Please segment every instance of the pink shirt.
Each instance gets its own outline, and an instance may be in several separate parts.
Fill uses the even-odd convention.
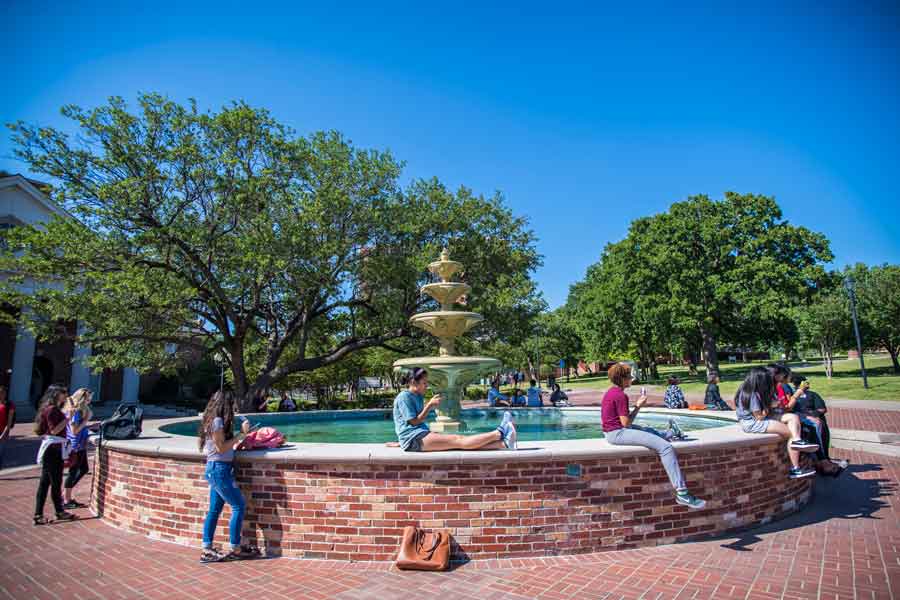
[[[604,432],[609,432],[624,428],[619,418],[619,416],[628,416],[629,412],[628,403],[628,397],[622,388],[614,385],[607,390],[602,399],[601,406],[601,414],[602,428]]]

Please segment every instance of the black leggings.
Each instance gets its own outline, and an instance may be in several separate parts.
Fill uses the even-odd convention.
[[[36,495],[35,516],[42,516],[49,488],[53,504],[57,514],[64,512],[61,488],[62,488],[63,469],[62,448],[61,444],[53,444],[46,449],[43,455],[41,475]]]
[[[88,466],[87,449],[81,449],[70,454],[71,463],[65,483],[64,488],[69,489],[74,488],[81,478],[88,473],[89,468]]]

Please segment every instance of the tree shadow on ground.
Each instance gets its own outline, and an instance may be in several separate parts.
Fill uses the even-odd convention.
[[[835,519],[882,519],[874,514],[881,509],[890,507],[890,503],[880,498],[892,496],[897,492],[897,483],[891,479],[861,479],[856,474],[874,471],[882,471],[882,466],[875,464],[850,465],[841,477],[837,479],[818,477],[814,484],[814,495],[810,503],[798,512],[783,519],[736,534],[726,534],[712,539],[733,540],[721,547],[739,551],[751,551],[754,544],[763,541],[762,535],[798,528]]]

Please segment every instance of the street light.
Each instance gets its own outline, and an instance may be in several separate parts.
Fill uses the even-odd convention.
[[[864,363],[863,353],[857,315],[855,287],[855,282],[851,275],[847,275],[844,279],[844,285],[847,291],[850,300],[851,312],[853,322],[856,341],[864,388],[868,389],[867,376]]]
[[[225,356],[222,352],[216,352],[214,356],[214,360],[220,367],[220,392],[223,391],[224,385],[224,375],[225,365],[226,361]]]

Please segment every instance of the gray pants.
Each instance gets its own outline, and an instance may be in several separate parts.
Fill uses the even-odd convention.
[[[687,488],[680,468],[675,450],[665,434],[654,429],[633,425],[628,428],[619,429],[605,434],[608,442],[613,445],[634,446],[641,446],[655,451],[659,456],[673,487],[678,490]]]

